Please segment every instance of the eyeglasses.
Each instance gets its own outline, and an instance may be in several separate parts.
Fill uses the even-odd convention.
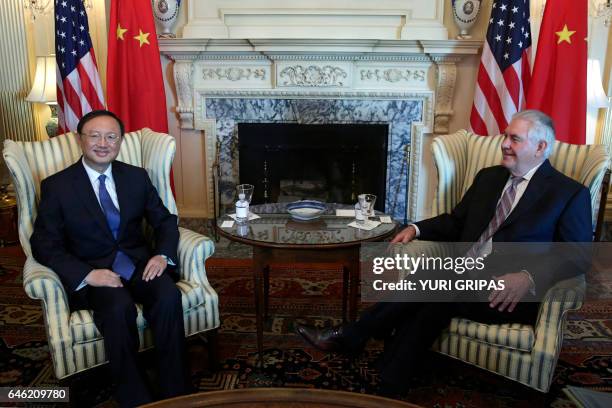
[[[91,141],[96,144],[100,143],[103,138],[109,145],[113,145],[117,143],[120,139],[120,135],[114,133],[100,134],[102,133],[92,132],[94,133],[85,134],[87,133],[82,133],[82,135],[86,137]]]

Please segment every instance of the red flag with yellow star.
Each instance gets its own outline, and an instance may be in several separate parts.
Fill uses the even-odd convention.
[[[108,109],[117,114],[124,122],[126,131],[133,131],[147,127],[159,132],[168,133],[166,102],[160,56],[150,0],[111,0],[107,72],[107,93]]]
[[[551,116],[554,122],[557,140],[577,144],[584,144],[586,140],[586,95],[587,73],[587,0],[549,0],[546,5],[542,24],[539,35],[537,52],[530,86],[527,97],[527,108],[540,110]]]

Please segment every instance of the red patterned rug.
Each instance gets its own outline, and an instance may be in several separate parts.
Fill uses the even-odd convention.
[[[341,317],[341,272],[332,266],[325,269],[302,266],[298,268],[272,268],[270,283],[270,315],[265,327],[265,363],[263,369],[256,368],[255,325],[253,299],[253,282],[250,271],[250,261],[214,258],[207,265],[209,279],[219,294],[222,319],[220,346],[221,370],[213,373],[208,370],[204,343],[197,337],[188,340],[193,384],[200,391],[252,387],[307,387],[344,390],[363,393],[376,393],[377,374],[373,365],[382,348],[381,343],[371,343],[364,354],[356,360],[319,352],[305,345],[292,331],[295,321],[307,322],[323,326],[340,323]],[[561,390],[568,384],[612,392],[612,303],[587,303],[582,310],[570,316],[564,343],[551,390],[548,394],[542,394],[514,382],[435,353],[430,353],[418,377],[406,378],[412,388],[404,400],[428,407],[528,407],[540,406],[573,407]],[[57,384],[51,369],[40,305],[36,301],[28,299],[23,290],[20,273],[25,258],[17,247],[0,248],[0,386]],[[78,377],[79,400],[85,405],[112,405],[103,367]]]

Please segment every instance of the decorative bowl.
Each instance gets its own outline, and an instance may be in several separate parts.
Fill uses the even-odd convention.
[[[302,200],[287,204],[286,208],[289,213],[294,220],[303,221],[307,221],[314,220],[318,218],[324,213],[327,208],[326,204],[322,202],[314,200]]]

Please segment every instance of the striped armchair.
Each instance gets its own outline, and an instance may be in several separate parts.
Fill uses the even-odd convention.
[[[85,310],[70,312],[66,293],[56,273],[40,264],[33,258],[29,242],[37,212],[41,180],[67,167],[80,158],[81,151],[74,133],[67,133],[42,142],[15,142],[7,139],[4,144],[3,155],[11,174],[17,194],[20,243],[27,257],[23,274],[24,289],[30,298],[41,299],[50,352],[56,377],[61,379],[107,362],[103,339],[94,323],[91,311]],[[182,294],[183,316],[186,336],[208,331],[214,344],[214,335],[219,325],[218,296],[207,280],[204,262],[214,251],[214,244],[209,238],[180,227],[179,255],[181,279],[176,283]],[[125,134],[118,160],[145,168],[164,203],[171,213],[177,214],[177,207],[170,188],[169,174],[175,151],[175,140],[171,136],[145,129]],[[138,305],[137,325],[139,332],[141,350],[152,347],[152,335],[142,314],[142,308]]]
[[[543,392],[548,391],[553,378],[554,371],[562,344],[566,312],[581,308],[584,294],[584,281],[576,278],[571,280],[558,283],[548,291],[541,305],[536,326],[513,324],[494,325],[475,322],[467,319],[455,318],[434,345],[434,350],[501,375]],[[438,183],[433,202],[433,216],[452,210],[472,183],[475,176],[480,169],[501,163],[501,149],[502,135],[487,137],[477,136],[465,130],[461,130],[456,133],[435,138],[431,146],[438,173]],[[600,191],[609,160],[605,147],[601,145],[589,145],[579,146],[556,142],[550,161],[555,168],[588,187],[591,194],[594,226],[597,219]]]

